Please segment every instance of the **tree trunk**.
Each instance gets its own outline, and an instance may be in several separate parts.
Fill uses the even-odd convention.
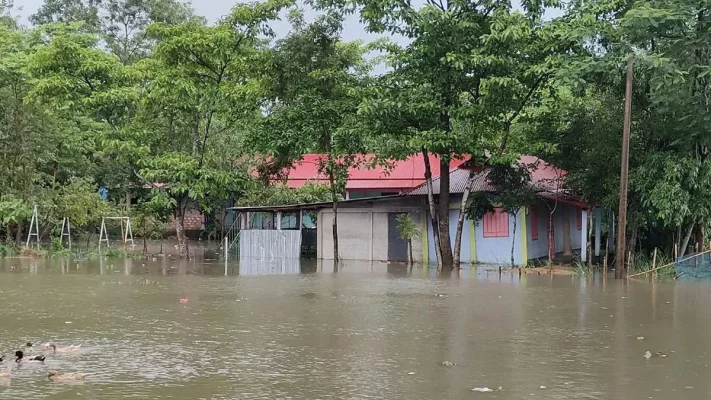
[[[628,243],[627,249],[629,256],[627,267],[627,271],[634,270],[634,265],[636,252],[638,233],[637,223],[633,224],[632,233],[630,240]]]
[[[564,207],[563,212],[563,244],[564,256],[572,256],[571,236],[570,219],[569,220],[570,213]]]
[[[412,243],[411,239],[409,239],[407,240],[408,252],[408,265],[413,265],[414,262],[412,261],[414,260],[412,252]]]
[[[553,217],[555,210],[553,209],[549,211],[548,232],[548,262],[551,264],[555,256],[554,228],[554,224]]]
[[[448,269],[452,269],[454,265],[454,260],[452,252],[452,246],[449,229],[449,218],[450,192],[449,159],[448,155],[440,155],[440,171],[439,218],[439,229],[440,245],[442,256],[442,267]]]
[[[187,206],[187,199],[188,198],[184,197],[179,200],[178,205],[174,213],[174,221],[176,229],[176,233],[178,242],[179,257],[189,259],[189,254],[188,249],[187,238],[184,226],[184,222],[185,214]]]
[[[22,243],[22,232],[23,234],[22,228],[22,224],[18,223],[16,225],[17,227],[15,239],[15,242],[16,246],[20,246]]]
[[[554,214],[557,209],[558,203],[556,199],[552,207],[547,201],[546,205],[549,209],[548,232],[548,262],[550,265],[555,257],[554,222]]]
[[[695,221],[692,220],[692,221],[681,243],[681,246],[679,250],[679,257],[683,257],[685,254],[687,250],[689,241],[695,226]]]
[[[338,243],[338,221],[337,223],[338,202],[333,167],[334,169],[333,161],[331,160],[329,154],[329,162],[330,164],[328,173],[331,192],[332,205],[333,213],[332,225],[333,243],[333,255],[334,263],[336,264],[340,261]]]
[[[431,168],[428,151],[423,147],[422,151],[425,168],[425,176],[427,191],[427,197],[431,222],[433,233],[433,237],[438,269],[442,268],[442,257],[439,234],[439,229],[433,191]],[[429,262],[429,260],[422,260],[425,262]],[[427,232],[423,232],[424,235],[427,235]]]
[[[515,265],[514,254],[516,241],[515,239],[516,237],[517,219],[518,212],[510,214],[514,216],[513,227],[512,243],[511,248],[511,266],[514,267]]]
[[[461,260],[460,254],[461,250],[461,245],[462,233],[468,199],[476,174],[472,166],[470,170],[469,176],[466,182],[460,205],[455,236],[454,252],[453,256],[454,260],[454,267],[458,269],[460,268]],[[469,232],[470,236],[476,233],[474,232]],[[473,249],[469,250],[473,252]]]
[[[697,223],[696,232],[696,251],[700,253],[704,251],[705,250],[704,233],[704,224],[703,222],[699,222]]]
[[[608,264],[608,261],[610,252],[610,248],[609,250],[611,235],[614,239],[614,233],[612,229],[611,228],[613,224],[612,222],[612,218],[608,218],[609,222],[608,227],[608,237],[605,238],[605,247],[603,263],[603,268],[606,274],[607,270]]]
[[[148,254],[147,247],[146,228],[146,222],[145,218],[142,222],[142,227],[143,235],[142,233],[143,239],[143,252],[144,256]]]
[[[588,209],[587,240],[587,262],[588,266],[592,266],[593,252],[592,244],[593,230],[593,214],[594,208]],[[595,240],[600,240],[600,237]]]

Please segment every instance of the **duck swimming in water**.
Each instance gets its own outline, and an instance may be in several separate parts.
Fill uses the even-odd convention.
[[[84,380],[86,374],[77,372],[71,373],[61,373],[55,370],[53,370],[48,372],[48,378],[53,381],[59,382],[80,381]]]
[[[15,352],[16,359],[15,362],[18,363],[43,363],[45,360],[45,356],[41,355],[35,356],[31,356],[28,358],[24,358],[24,353],[19,350]]]
[[[43,345],[44,349],[52,349],[54,354],[59,353],[72,353],[77,352],[80,350],[81,344],[79,345],[72,345],[65,347],[57,347],[55,343],[51,342],[50,342]]]

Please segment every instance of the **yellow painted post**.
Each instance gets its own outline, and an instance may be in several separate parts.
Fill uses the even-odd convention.
[[[469,220],[469,232],[470,254],[470,260],[471,264],[475,264],[477,262],[476,243],[476,226],[473,220]]]
[[[521,226],[519,238],[521,242],[521,266],[526,266],[528,261],[527,236],[527,228],[526,207],[522,207],[519,213],[521,218],[520,225]]]

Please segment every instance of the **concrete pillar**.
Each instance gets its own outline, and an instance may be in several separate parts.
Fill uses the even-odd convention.
[[[588,239],[587,235],[588,229],[588,210],[584,209],[582,212],[582,218],[581,241],[581,246],[580,257],[582,261],[587,260],[587,244]]]
[[[594,222],[594,230],[595,237],[594,250],[594,254],[597,258],[600,256],[601,242],[601,225],[602,211],[600,207],[595,207],[593,216]]]
[[[282,230],[282,214],[281,212],[277,212],[276,215],[276,222],[275,222],[277,231],[278,230]]]

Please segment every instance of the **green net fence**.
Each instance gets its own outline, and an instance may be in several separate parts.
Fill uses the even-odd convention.
[[[711,253],[705,252],[703,253],[696,253],[677,258],[675,265],[676,275],[678,280],[684,280],[688,281],[699,280],[711,280]]]

